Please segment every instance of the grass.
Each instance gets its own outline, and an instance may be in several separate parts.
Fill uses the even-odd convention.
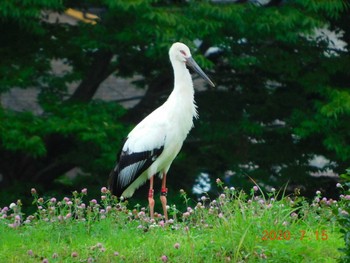
[[[38,208],[35,214],[25,217],[21,212],[21,202],[14,203],[7,207],[0,209],[0,262],[211,262],[335,262],[342,256],[338,249],[345,246],[332,210],[341,208],[339,202],[322,197],[318,192],[311,204],[299,196],[284,196],[283,191],[278,192],[273,190],[265,195],[256,185],[249,193],[225,187],[218,181],[223,191],[215,200],[204,195],[199,202],[185,211],[179,211],[172,204],[169,208],[170,220],[166,223],[158,213],[154,221],[148,217],[148,211],[138,206],[131,210],[110,195],[106,188],[101,189],[101,201],[92,200],[88,202],[83,202],[87,197],[87,190],[83,189],[80,193],[74,192],[71,198],[65,198],[59,201],[54,198],[44,199],[39,197],[33,188],[34,203]],[[182,198],[187,205],[191,202],[182,190]]]

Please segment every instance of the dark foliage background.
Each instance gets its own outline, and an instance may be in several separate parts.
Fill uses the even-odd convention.
[[[0,95],[16,87],[24,88],[34,87],[39,91],[38,102],[42,110],[40,114],[27,111],[14,111],[0,105],[0,205],[21,196],[25,197],[33,185],[47,193],[58,192],[64,193],[90,185],[91,192],[99,192],[99,187],[106,184],[109,171],[114,165],[115,157],[123,138],[135,124],[165,100],[172,88],[172,71],[168,58],[168,49],[173,42],[182,41],[191,47],[194,57],[217,84],[218,89],[210,89],[198,83],[196,96],[200,117],[169,173],[169,187],[173,193],[182,188],[190,192],[200,173],[208,173],[215,193],[215,177],[223,178],[228,184],[244,188],[251,185],[250,176],[264,188],[284,186],[288,181],[289,189],[300,188],[303,194],[308,195],[319,189],[334,196],[334,180],[326,177],[311,177],[310,173],[342,172],[348,167],[350,155],[350,72],[349,51],[334,44],[334,39],[328,37],[324,27],[338,34],[337,38],[347,45],[350,41],[349,2],[344,0],[246,1],[174,1],[54,0],[0,1]],[[116,102],[95,101],[93,97],[104,80],[112,74],[121,77],[141,76],[136,84],[147,92],[133,109],[125,110]],[[57,12],[62,14],[69,8],[96,14],[98,19],[73,25],[48,20],[51,13]],[[71,68],[61,74],[53,74],[51,60],[61,60]],[[86,175],[68,181],[64,174],[78,166]],[[322,166],[315,166],[311,161],[320,155],[329,161]],[[75,91],[69,91],[68,83],[79,82]],[[141,190],[136,196],[146,196],[145,191]],[[232,176],[224,177],[228,170]]]

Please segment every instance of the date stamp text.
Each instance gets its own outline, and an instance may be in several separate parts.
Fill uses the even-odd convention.
[[[328,240],[328,235],[326,230],[316,230],[312,232],[308,232],[304,230],[301,230],[297,232],[293,233],[291,231],[287,230],[263,230],[261,239],[264,241],[273,240],[289,240],[293,239],[306,240],[315,240],[324,241]]]

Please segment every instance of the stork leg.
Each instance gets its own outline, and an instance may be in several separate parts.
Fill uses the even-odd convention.
[[[161,200],[163,210],[165,219],[166,221],[168,220],[167,207],[167,197],[166,199],[168,189],[166,187],[166,173],[163,173],[162,181],[161,192],[160,200]]]
[[[150,216],[152,220],[154,217],[154,207],[155,203],[154,198],[153,181],[154,177],[153,175],[150,179],[150,186],[148,196],[149,207],[150,211]]]

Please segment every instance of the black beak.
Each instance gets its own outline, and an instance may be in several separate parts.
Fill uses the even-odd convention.
[[[189,66],[195,71],[205,80],[213,87],[215,87],[215,85],[203,71],[195,61],[192,57],[189,57],[188,59],[187,57],[186,64]]]

